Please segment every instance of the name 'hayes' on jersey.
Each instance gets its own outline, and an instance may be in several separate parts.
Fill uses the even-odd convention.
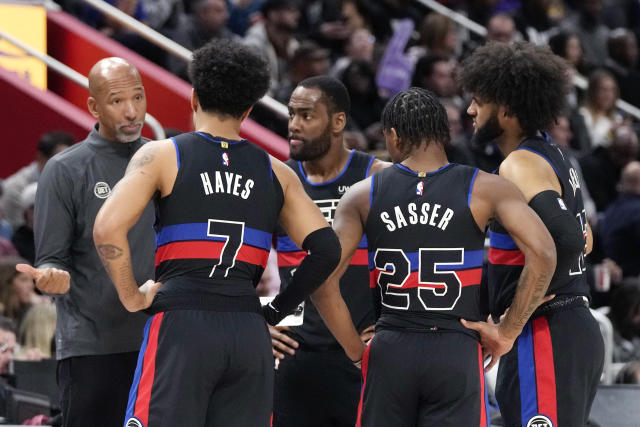
[[[525,139],[517,149],[530,151],[544,158],[551,166],[555,172],[562,189],[562,197],[558,201],[560,208],[568,211],[576,218],[575,229],[565,231],[560,239],[554,236],[554,241],[556,245],[557,259],[556,269],[550,283],[547,294],[589,296],[589,290],[584,273],[585,269],[585,246],[587,231],[587,223],[578,174],[557,144],[539,137]],[[496,221],[491,221],[489,232],[490,240],[488,274],[488,289],[490,309],[493,316],[497,318],[509,307],[513,299],[519,277],[524,265],[524,256],[502,225]]]
[[[459,319],[482,320],[484,316],[480,308],[480,289],[484,240],[484,232],[478,227],[469,207],[473,185],[478,170],[466,166],[449,163],[436,171],[425,174],[419,174],[399,164],[379,172],[372,177],[369,213],[365,229],[368,242],[368,259],[370,274],[370,286],[380,293],[381,314],[376,328],[453,329],[476,336],[460,324]]]
[[[283,191],[271,167],[270,158],[266,152],[245,140],[228,140],[195,131],[172,138],[176,148],[178,171],[171,195],[157,200],[158,220],[156,224],[156,280],[164,282],[155,300],[188,295],[196,299],[200,296],[212,294],[233,297],[250,297],[250,301],[257,300],[255,289],[265,268],[272,242],[272,233],[275,228],[283,202]]]
[[[287,163],[298,175],[306,192],[321,210],[328,222],[332,223],[334,214],[339,201],[349,187],[367,177],[375,157],[353,150],[343,171],[331,181],[320,183],[312,183],[308,180],[301,163],[289,159]],[[363,238],[349,266],[340,281],[341,294],[348,307],[357,330],[361,331],[375,322],[373,301],[368,285],[368,277],[366,247],[366,238]],[[341,348],[325,325],[314,305],[308,299],[305,303],[303,325],[291,328],[292,335],[307,348]],[[277,241],[278,263],[282,289],[289,285],[294,270],[306,255],[305,251],[296,246],[280,228]]]

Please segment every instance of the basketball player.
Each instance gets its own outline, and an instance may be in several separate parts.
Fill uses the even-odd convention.
[[[313,301],[321,301],[347,267],[365,232],[367,237],[371,283],[381,295],[381,315],[376,324],[376,334],[369,344],[362,361],[364,383],[358,426],[467,426],[488,424],[484,393],[483,354],[478,334],[461,325],[461,318],[476,322],[484,317],[479,300],[485,224],[492,218],[499,218],[520,242],[527,261],[512,308],[498,326],[495,340],[484,344],[490,366],[509,350],[525,322],[543,297],[555,266],[555,252],[550,235],[514,185],[503,179],[466,166],[448,163],[444,149],[449,140],[449,129],[445,110],[434,95],[423,89],[411,88],[393,97],[384,109],[381,121],[389,152],[395,164],[352,186],[339,203],[333,225],[343,247],[343,259],[325,286],[316,291]],[[352,325],[345,310],[339,307],[326,320],[330,329],[341,337],[344,329]]]
[[[153,315],[147,324],[129,400],[125,425],[149,427],[170,426],[199,427],[203,426],[264,427],[269,425],[273,391],[273,361],[269,334],[263,314],[271,324],[276,324],[327,278],[339,261],[340,247],[337,238],[290,168],[239,136],[240,124],[268,89],[269,75],[266,61],[242,45],[229,41],[214,41],[195,52],[190,71],[194,88],[191,101],[196,131],[165,140],[152,142],[133,157],[126,174],[97,216],[94,233],[96,247],[115,285],[122,303],[130,311],[147,310]],[[309,252],[292,279],[290,286],[262,311],[255,290],[266,264],[275,226],[279,220],[293,241]],[[139,288],[131,272],[130,254],[125,235],[143,208],[155,195],[157,204],[156,241],[156,282],[150,280]],[[360,359],[364,346],[357,336],[347,347],[347,354],[353,360]],[[338,292],[333,292],[336,299],[342,301]]]
[[[290,328],[270,328],[275,354],[281,358],[275,379],[273,427],[318,426],[350,427],[355,425],[358,401],[361,388],[361,373],[347,357],[324,323],[311,301],[307,299],[304,310],[303,325]],[[289,120],[290,160],[286,163],[298,176],[306,192],[318,206],[330,224],[339,200],[349,187],[390,164],[376,159],[371,155],[345,148],[342,138],[351,102],[347,90],[339,80],[324,75],[303,80],[293,92],[289,102]],[[369,278],[365,238],[363,238],[354,257],[340,282],[340,290],[357,330],[363,339],[370,339],[375,321],[373,301],[368,284]],[[306,255],[284,232],[278,235],[278,262],[282,288],[286,288],[291,282],[292,275]],[[331,390],[330,394],[321,391]]]
[[[557,295],[538,308],[526,324],[513,349],[501,359],[498,372],[496,395],[506,426],[581,427],[586,424],[603,365],[603,343],[599,328],[588,307],[589,289],[585,279],[585,245],[590,251],[591,237],[586,219],[578,175],[561,149],[543,131],[551,126],[562,111],[569,83],[567,65],[547,48],[525,43],[507,45],[497,43],[478,48],[464,64],[460,77],[462,84],[473,96],[467,111],[473,118],[477,143],[486,143],[495,140],[505,158],[499,168],[499,175],[514,183],[523,193],[528,204],[538,215],[553,238],[557,254],[557,266],[547,293]],[[525,262],[519,237],[509,230],[501,217],[491,223],[488,277],[490,310],[495,319],[516,305],[518,278],[522,275]],[[488,323],[467,324],[487,339],[495,334],[495,327]]]

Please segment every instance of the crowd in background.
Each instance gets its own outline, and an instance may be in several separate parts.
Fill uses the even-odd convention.
[[[565,148],[581,179],[587,217],[595,235],[595,250],[589,257],[588,275],[592,290],[592,307],[607,311],[615,330],[614,362],[632,362],[619,374],[623,382],[639,382],[640,372],[640,164],[638,160],[638,121],[615,107],[618,98],[640,108],[640,73],[637,41],[640,36],[640,2],[629,0],[480,0],[476,1],[442,0],[444,4],[487,28],[486,38],[477,36],[444,16],[431,11],[416,0],[107,0],[115,6],[193,51],[214,37],[241,40],[266,55],[271,67],[270,95],[285,105],[297,84],[309,76],[325,74],[340,78],[350,93],[352,103],[345,140],[349,146],[387,158],[379,121],[381,110],[390,96],[413,85],[435,92],[447,110],[452,141],[447,150],[450,161],[473,165],[491,173],[502,160],[497,146],[475,146],[471,141],[472,129],[466,111],[470,96],[461,91],[456,81],[457,65],[476,47],[488,41],[511,42],[522,40],[549,45],[552,51],[569,62],[574,73],[587,78],[587,90],[575,88],[567,99],[567,110],[552,129],[542,129]],[[38,294],[30,277],[15,271],[16,263],[34,261],[33,208],[38,176],[48,159],[74,142],[71,136],[63,132],[50,132],[41,138],[34,161],[3,181],[0,203],[0,315],[12,320],[0,322],[0,330],[12,329],[19,347],[16,357],[28,359],[48,358],[52,355],[55,309],[48,297]],[[81,2],[69,0],[60,3],[70,13],[188,81],[187,62],[165,52]],[[286,120],[261,107],[252,112],[253,119],[286,138]]]

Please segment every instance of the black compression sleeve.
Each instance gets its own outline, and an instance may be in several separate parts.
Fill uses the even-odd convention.
[[[557,264],[556,271],[568,271],[571,265],[577,257],[585,248],[585,237],[582,226],[576,216],[568,210],[563,200],[556,191],[548,190],[537,194],[528,204],[538,215],[548,230],[556,245],[557,259]]]
[[[291,313],[299,304],[324,282],[338,265],[341,255],[341,248],[340,243],[334,231],[329,226],[312,232],[305,239],[301,248],[309,252],[296,270],[289,285],[268,305],[264,307],[263,312],[269,324],[275,325],[287,315]]]

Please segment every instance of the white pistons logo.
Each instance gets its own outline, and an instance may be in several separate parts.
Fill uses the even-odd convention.
[[[95,196],[101,199],[104,199],[108,198],[111,193],[111,189],[107,183],[105,182],[97,182],[94,187],[94,192]]]
[[[553,427],[553,424],[551,420],[547,417],[543,415],[536,415],[529,419],[529,420],[526,426],[527,427]]]
[[[126,423],[126,427],[144,427],[140,421],[136,418],[132,417],[133,418],[128,419]]]

